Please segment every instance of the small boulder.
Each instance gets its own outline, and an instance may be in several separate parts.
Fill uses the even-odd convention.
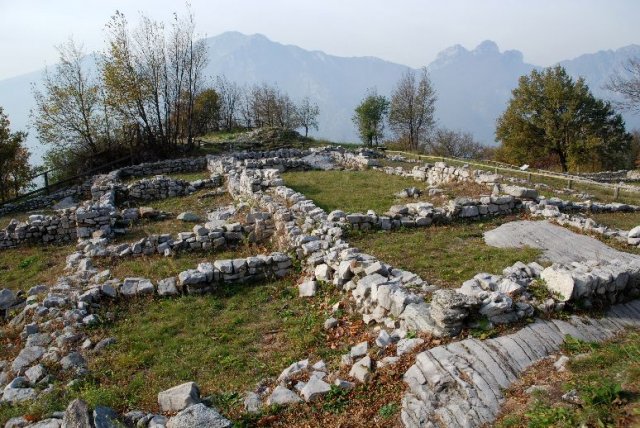
[[[108,407],[102,406],[96,406],[93,412],[93,420],[95,428],[117,428],[123,426],[118,419],[117,413],[112,409]]]
[[[299,291],[299,296],[302,297],[311,297],[315,296],[316,292],[316,288],[317,284],[316,281],[310,280],[308,280],[298,285]]]
[[[162,412],[178,412],[194,404],[200,403],[200,394],[198,386],[193,382],[188,382],[158,393],[158,403]]]
[[[87,403],[80,399],[76,399],[69,404],[64,413],[62,425],[66,428],[92,428],[92,420]]]
[[[338,325],[338,320],[335,318],[332,317],[325,320],[324,325],[324,329],[326,330],[330,330],[334,328]]]
[[[273,404],[282,405],[293,404],[298,403],[302,401],[302,399],[292,391],[282,385],[278,385],[273,391],[267,400],[267,405],[275,405]]]
[[[181,411],[169,419],[166,425],[167,428],[188,428],[197,427],[220,428],[228,428],[232,427],[232,422],[223,417],[219,412],[212,408],[206,407],[204,404],[201,403],[192,405]]]
[[[323,395],[329,392],[331,388],[329,384],[325,382],[321,379],[317,377],[311,377],[310,379],[301,390],[301,394],[308,403],[317,399]]]
[[[182,221],[185,222],[196,222],[200,220],[199,216],[192,212],[181,212],[177,217],[177,219]]]

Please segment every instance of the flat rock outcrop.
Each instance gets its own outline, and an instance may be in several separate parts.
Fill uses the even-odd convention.
[[[417,355],[415,364],[408,369],[403,378],[409,388],[402,401],[402,421],[406,427],[475,427],[491,423],[497,415],[504,400],[503,390],[509,387],[528,367],[559,350],[567,335],[584,341],[597,342],[605,340],[628,327],[640,328],[640,299],[612,307],[605,317],[599,319],[573,316],[567,320],[538,321],[512,334],[487,340],[469,339],[430,349]]]

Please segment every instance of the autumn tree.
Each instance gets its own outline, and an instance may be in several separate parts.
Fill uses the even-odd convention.
[[[28,163],[29,153],[24,144],[27,134],[23,132],[11,132],[10,127],[10,122],[2,107],[0,107],[0,200],[4,201],[10,197],[18,196],[20,191],[29,185],[32,170]]]
[[[216,91],[212,88],[208,88],[198,93],[195,97],[193,111],[193,121],[194,135],[199,136],[218,130],[220,122],[220,99]]]
[[[432,85],[426,67],[417,72],[409,68],[398,83],[391,97],[389,113],[389,124],[398,139],[405,142],[410,150],[418,150],[421,144],[425,142],[428,134],[435,124],[434,114],[435,110],[436,92]]]
[[[615,113],[610,104],[594,97],[582,78],[575,81],[567,74],[564,68],[558,66],[541,71],[533,70],[530,75],[520,77],[518,87],[514,89],[507,108],[497,122],[496,139],[502,143],[499,152],[501,159],[513,163],[523,163],[536,164],[541,158],[556,157],[563,171],[567,171],[572,166],[588,163],[593,167],[608,169],[617,168],[627,162],[631,137],[625,130],[624,123],[621,116]]]
[[[305,129],[304,137],[308,136],[309,129],[313,129],[318,130],[319,123],[318,125],[319,108],[317,104],[311,101],[310,97],[304,97],[300,103],[297,108],[297,126]]]
[[[426,144],[426,148],[428,153],[433,155],[459,158],[474,159],[480,158],[484,154],[485,148],[478,142],[474,140],[472,133],[456,131],[444,128],[439,128],[433,134]]]
[[[384,96],[380,95],[374,90],[370,90],[367,95],[355,109],[355,113],[352,119],[358,130],[359,136],[365,145],[371,147],[375,144],[377,146],[384,135],[384,122],[389,110],[389,102]]]
[[[103,142],[110,142],[110,128],[100,84],[87,68],[90,62],[81,48],[71,39],[58,47],[59,62],[53,70],[46,69],[41,87],[33,86],[33,93],[36,107],[31,113],[39,139],[43,143],[52,145],[54,149],[73,149],[79,152],[87,152],[95,156],[100,150]]]
[[[103,56],[102,76],[110,106],[119,114],[121,122],[137,128],[142,143],[153,149],[166,150],[167,146],[174,147],[180,142],[192,143],[193,135],[193,111],[196,94],[201,90],[203,79],[202,73],[206,64],[206,47],[203,40],[195,40],[195,28],[194,17],[190,12],[183,18],[174,13],[174,19],[168,31],[162,23],[141,14],[139,26],[131,32],[125,15],[117,11],[108,24],[108,47]]]
[[[217,76],[214,88],[219,96],[221,128],[230,131],[237,126],[238,116],[250,116],[248,104],[248,99],[245,95],[247,91],[243,91],[238,84],[230,80],[224,76]],[[245,106],[245,102],[247,107],[246,111],[241,111]],[[247,124],[248,129],[251,124]]]
[[[625,109],[638,113],[640,113],[640,58],[630,58],[622,65],[621,69],[615,71],[605,86],[608,89],[622,96],[622,100],[619,104]]]

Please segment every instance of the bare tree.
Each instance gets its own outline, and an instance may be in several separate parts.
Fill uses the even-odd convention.
[[[276,111],[277,125],[286,129],[294,129],[298,127],[298,119],[297,108],[295,104],[287,94],[276,92]]]
[[[441,128],[436,130],[433,136],[429,140],[426,146],[428,153],[438,156],[442,156],[471,159],[481,158],[484,153],[484,147],[479,143],[474,140],[472,134],[465,132],[460,132],[447,129]]]
[[[243,90],[234,82],[229,80],[224,76],[217,76],[216,79],[215,88],[220,100],[220,115],[222,122],[221,127],[228,131],[233,129],[236,125],[238,111],[240,110],[240,106],[243,101]],[[243,110],[242,115],[245,116]],[[249,123],[246,127],[250,127]]]
[[[406,141],[410,150],[418,150],[419,146],[425,141],[428,134],[435,123],[434,117],[436,94],[429,78],[427,70],[423,66],[418,79],[414,70],[408,69],[399,82],[391,97],[389,116],[389,125],[399,139]]]
[[[604,87],[621,95],[624,100],[617,104],[624,109],[638,113],[640,110],[640,58],[629,58],[622,66],[622,70],[616,70]]]
[[[318,130],[319,123],[318,125],[319,108],[317,104],[312,102],[309,97],[305,97],[301,102],[297,108],[297,126],[305,129],[305,137],[307,137],[309,129],[313,129]]]

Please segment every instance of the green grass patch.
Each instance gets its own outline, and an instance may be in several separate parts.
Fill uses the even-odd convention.
[[[32,287],[39,284],[50,284],[54,283],[58,276],[63,275],[66,257],[74,251],[74,245],[60,246],[48,245],[46,246],[28,246],[0,251],[0,288],[7,288],[15,290],[27,290]]]
[[[394,204],[413,201],[408,199],[399,200],[393,195],[407,187],[424,187],[424,183],[417,182],[412,179],[388,175],[380,171],[370,170],[362,171],[325,171],[291,172],[283,174],[286,185],[310,198],[320,207],[328,212],[338,209],[348,212],[365,212],[371,209],[379,213],[385,212]]]
[[[232,197],[226,193],[222,195],[208,196],[209,190],[203,189],[186,196],[168,198],[160,200],[139,203],[140,206],[148,206],[160,211],[163,211],[171,214],[172,218],[159,221],[154,220],[142,219],[137,222],[129,228],[128,233],[116,239],[120,242],[128,242],[140,239],[150,235],[165,234],[170,234],[174,235],[180,232],[191,232],[195,223],[184,222],[175,218],[180,213],[186,211],[192,212],[199,216],[201,220],[197,223],[202,224],[207,221],[207,213],[217,208],[234,203]]]
[[[395,232],[353,233],[349,240],[352,245],[394,266],[414,272],[426,280],[441,286],[456,287],[479,272],[499,274],[502,270],[518,261],[526,263],[536,260],[541,251],[532,248],[512,249],[495,248],[484,244],[483,233],[510,219],[502,218],[482,223],[478,222],[468,223],[455,223],[448,225],[428,228],[410,229]]]
[[[570,355],[579,357],[570,359],[568,376],[553,386],[548,392],[534,394],[526,405],[513,414],[504,417],[496,426],[501,427],[563,427],[586,426],[600,427],[627,426],[640,426],[640,333],[629,331],[608,342],[597,344],[582,341],[569,337],[565,339],[564,350]],[[559,396],[569,390],[575,390],[581,402],[580,406],[559,400]]]
[[[120,410],[130,408],[157,409],[157,392],[187,381],[197,381],[204,396],[212,395],[216,404],[232,408],[241,404],[238,396],[264,378],[277,375],[291,362],[304,358],[328,358],[338,353],[325,347],[322,326],[330,296],[322,292],[313,299],[302,299],[297,296],[297,288],[291,279],[254,284],[237,284],[221,287],[209,296],[185,296],[173,299],[137,300],[107,309],[116,316],[116,320],[96,331],[96,338],[114,336],[119,342],[89,362],[93,375],[81,389],[81,393],[89,402],[112,406]]]
[[[640,225],[640,212],[631,212],[627,213],[621,212],[615,213],[596,213],[590,214],[590,217],[594,219],[598,223],[613,228],[617,228],[623,230],[629,230],[639,225]]]

